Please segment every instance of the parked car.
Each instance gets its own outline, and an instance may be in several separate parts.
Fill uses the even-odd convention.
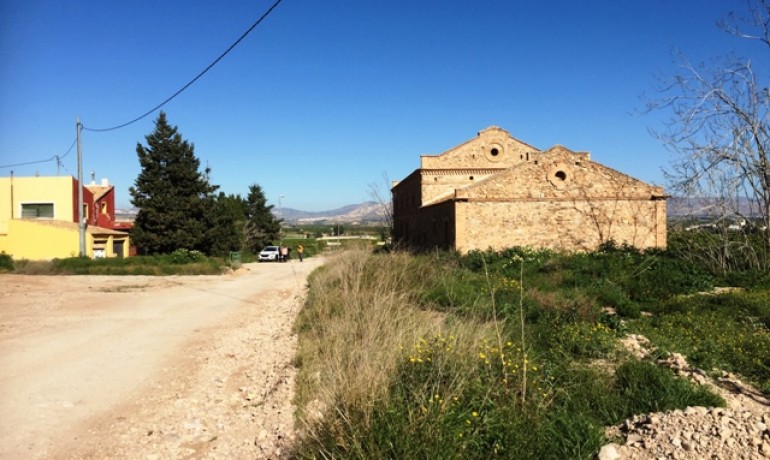
[[[259,254],[259,261],[279,261],[279,246],[266,246]]]

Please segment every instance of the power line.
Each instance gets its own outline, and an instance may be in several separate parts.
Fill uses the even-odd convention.
[[[72,150],[76,144],[77,137],[72,143],[66,152],[62,155],[53,155],[52,157],[45,159],[27,162],[19,163],[4,165],[0,165],[0,168],[9,168],[13,167],[29,165],[34,164],[44,163],[56,160],[58,165],[59,161],[67,156]]]
[[[228,48],[221,54],[216,59],[184,86],[162,102],[138,117],[134,119],[119,125],[107,128],[90,128],[83,125],[82,129],[93,132],[104,132],[116,130],[130,125],[144,118],[161,108],[180,94],[193,84],[211,69],[231,51],[254,29],[280,4],[282,0],[276,0],[270,8],[255,22]]]

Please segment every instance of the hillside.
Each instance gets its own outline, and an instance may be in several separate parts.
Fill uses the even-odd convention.
[[[364,202],[366,203],[354,204],[331,210],[315,212],[297,210],[291,208],[273,209],[275,216],[284,220],[284,222],[298,224],[306,224],[326,222],[355,224],[378,223],[385,221],[386,212],[384,206],[378,203],[372,202]]]

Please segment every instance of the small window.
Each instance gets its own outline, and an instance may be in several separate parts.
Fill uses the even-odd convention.
[[[567,176],[565,172],[560,170],[555,173],[555,177],[561,181],[565,181],[567,178]]]
[[[493,157],[495,157],[499,155],[499,150],[496,148],[492,148],[490,152]]]
[[[107,204],[106,202],[102,202],[101,205],[101,214],[107,214]]]
[[[22,219],[54,219],[54,203],[27,203],[21,205],[21,215]]]
[[[470,181],[474,180],[474,176],[469,176],[469,180],[472,180]]]

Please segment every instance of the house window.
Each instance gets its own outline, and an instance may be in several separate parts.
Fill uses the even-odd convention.
[[[107,204],[106,202],[102,202],[101,205],[101,214],[107,214]]]
[[[21,215],[22,219],[54,219],[54,203],[27,203],[21,205]]]

